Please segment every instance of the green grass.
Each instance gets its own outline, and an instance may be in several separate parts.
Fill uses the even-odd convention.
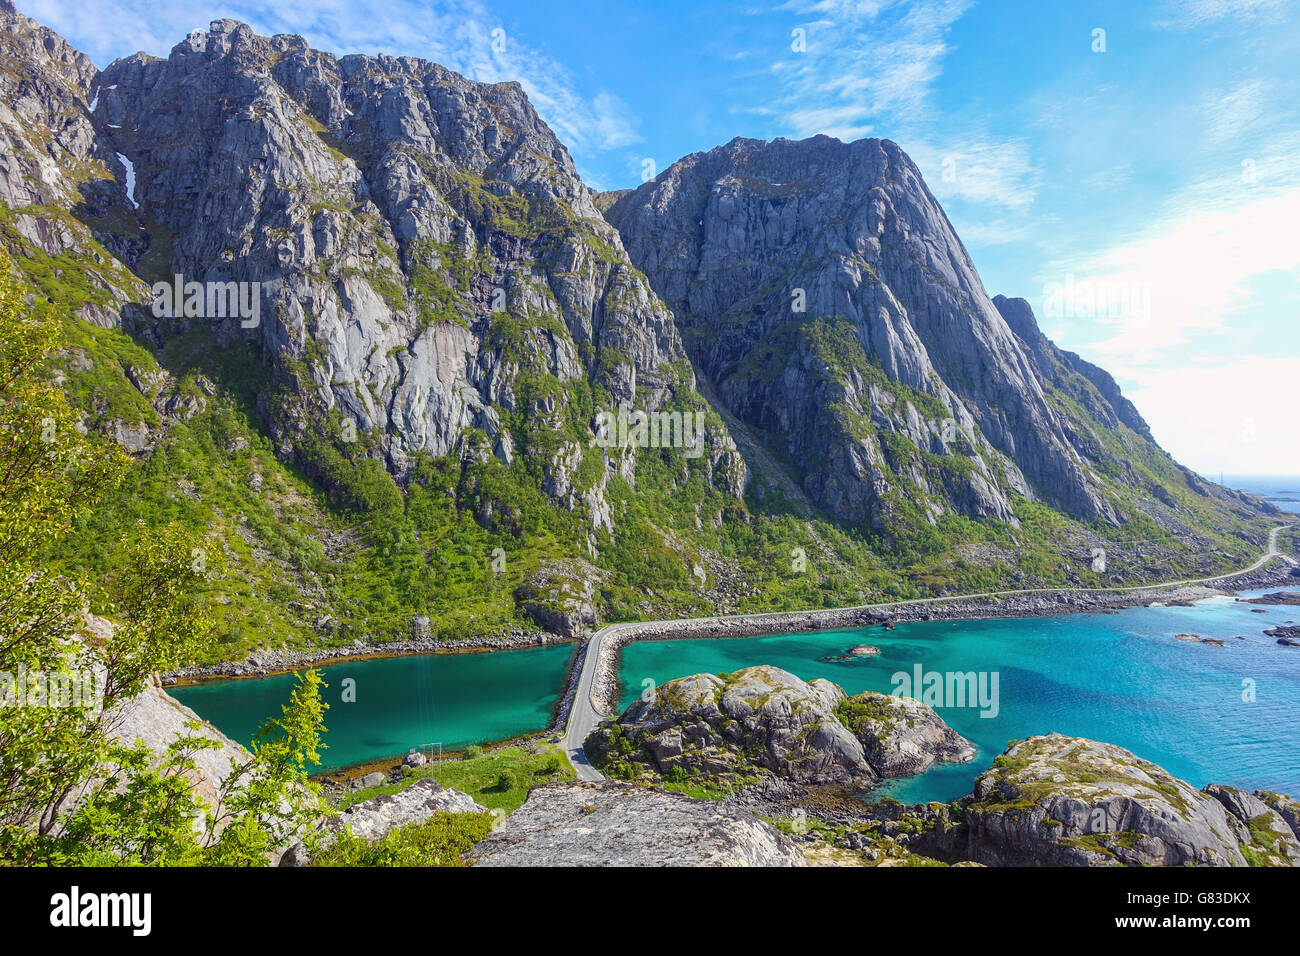
[[[370,842],[345,832],[311,862],[313,867],[457,867],[469,865],[463,855],[488,835],[492,829],[493,817],[486,813],[457,814],[437,813],[428,820],[394,829],[378,840]]]
[[[508,813],[521,806],[532,788],[548,783],[575,780],[577,775],[561,749],[549,743],[539,743],[535,754],[523,746],[508,746],[468,759],[447,758],[440,764],[432,764],[408,772],[401,783],[383,785],[351,792],[338,804],[341,810],[377,796],[399,792],[418,780],[431,777],[443,785],[466,793],[481,805],[490,810],[500,809]],[[511,786],[504,788],[500,785],[503,774],[510,777]]]

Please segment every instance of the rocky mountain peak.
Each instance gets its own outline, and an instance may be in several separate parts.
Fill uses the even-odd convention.
[[[1125,424],[1149,443],[1147,425],[1107,374],[1046,342],[1024,300],[990,299],[964,246],[915,165],[896,143],[869,138],[849,143],[821,135],[802,141],[735,139],[723,147],[685,157],[651,182],[608,201],[607,218],[618,228],[631,257],[674,312],[694,362],[712,381],[723,404],[757,435],[818,506],[844,521],[886,530],[909,510],[899,499],[919,503],[928,521],[950,512],[1015,522],[1014,499],[1038,499],[1083,521],[1121,522],[1100,471],[1108,453],[1085,434],[1094,426]],[[1075,407],[1059,397],[1058,364],[1085,380],[1093,422],[1074,421]]]
[[[138,218],[151,237],[134,264],[166,263],[155,278],[179,274],[206,282],[259,282],[262,289],[262,321],[249,333],[228,322],[218,335],[259,339],[302,398],[298,413],[272,416],[272,431],[292,445],[313,418],[338,415],[375,440],[391,470],[403,475],[414,452],[448,455],[471,427],[486,433],[498,457],[509,463],[523,436],[510,434],[501,421],[522,402],[517,375],[527,370],[563,382],[588,379],[617,401],[654,409],[673,396],[688,397],[693,387],[672,317],[625,258],[617,233],[601,218],[569,155],[515,83],[478,84],[431,62],[409,57],[336,56],[311,49],[300,36],[261,37],[236,20],[220,20],[180,42],[165,61],[137,55],[107,66],[97,110],[116,151],[134,166]],[[518,348],[502,348],[509,317],[525,320]],[[178,330],[169,320],[150,331],[160,341]],[[738,458],[723,483],[735,488]],[[549,412],[555,421],[565,418],[563,401]],[[729,453],[723,436],[713,462]]]
[[[246,541],[245,509],[261,510],[263,529],[279,523],[283,500],[322,497],[317,529],[373,513],[378,501],[400,512],[417,486],[443,507],[527,558],[485,580],[483,553],[463,562],[464,585],[492,604],[493,627],[517,614],[570,633],[610,612],[646,616],[764,607],[768,601],[866,603],[868,592],[929,593],[991,577],[1059,583],[1102,572],[1066,560],[1110,543],[1119,524],[1152,519],[1174,551],[1220,569],[1257,529],[1259,503],[1200,481],[1164,454],[1110,375],[1045,340],[1025,303],[988,296],[954,229],[904,150],[886,139],[740,139],[685,158],[637,189],[596,196],[517,82],[479,83],[422,58],[330,54],[293,35],[262,36],[238,20],[220,19],[182,39],[165,57],[136,53],[100,70],[57,35],[5,6],[0,46],[0,239],[41,301],[62,312],[71,346],[56,372],[84,409],[85,425],[141,458],[206,431],[213,444],[196,457],[206,492],[187,474],[168,477],[196,508],[246,486],[255,497],[224,501],[223,532]],[[344,578],[369,554],[378,584],[361,598],[320,597],[361,639],[377,612],[391,635],[436,618],[428,605],[449,559],[431,552],[445,528],[425,512],[423,536],[394,519],[402,549],[363,534],[331,551]],[[294,586],[313,591],[299,546],[260,537]],[[177,284],[205,292],[179,309],[153,300]],[[259,444],[270,457],[236,463],[218,449]],[[1123,572],[1149,577],[1152,554],[1133,549]],[[403,595],[377,611],[365,602],[399,578]],[[667,421],[666,434],[630,434],[635,416]],[[234,288],[241,314],[209,305]],[[409,546],[418,575],[392,568]],[[704,439],[685,448],[685,418]],[[609,442],[610,413],[629,415]],[[257,616],[255,587],[239,610]]]

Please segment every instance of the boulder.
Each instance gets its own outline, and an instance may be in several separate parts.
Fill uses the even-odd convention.
[[[490,835],[467,854],[479,866],[751,866],[774,867],[807,866],[807,861],[793,841],[749,812],[720,803],[621,782],[552,783],[533,790],[522,807],[507,817]]]
[[[862,744],[867,761],[880,777],[910,776],[926,771],[934,762],[963,763],[972,760],[976,753],[974,746],[954,731],[928,706],[912,698],[869,692],[864,692],[844,701],[837,710],[839,717]]]
[[[801,784],[869,787],[881,777],[918,773],[936,760],[970,760],[975,750],[918,701],[878,694],[862,695],[847,701],[842,688],[822,678],[807,682],[788,672],[766,664],[723,675],[699,674],[670,681],[657,688],[651,697],[634,702],[620,717],[597,728],[584,745],[589,757],[615,774],[702,775],[728,782],[770,775]]]
[[[977,781],[972,795],[961,803],[964,826],[954,831],[959,857],[990,865],[1105,866],[1114,865],[1179,865],[1244,866],[1248,861],[1241,847],[1251,838],[1247,826],[1218,799],[1116,745],[1050,733],[1013,744]]]

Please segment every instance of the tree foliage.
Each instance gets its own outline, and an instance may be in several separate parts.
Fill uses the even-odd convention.
[[[194,786],[197,753],[218,746],[193,722],[161,754],[116,735],[125,703],[142,692],[151,674],[189,663],[211,636],[211,618],[193,592],[222,565],[222,553],[179,527],[139,528],[126,544],[131,558],[96,584],[49,568],[44,556],[122,480],[131,462],[115,444],[84,433],[80,419],[49,372],[60,348],[60,323],[51,312],[30,307],[6,257],[0,252],[0,681],[0,862],[27,864],[260,864],[277,844],[309,836],[320,809],[305,774],[317,762],[324,717],[318,672],[303,675],[279,718],[267,722],[248,755],[222,782],[214,807],[201,800]],[[88,593],[102,596],[96,610],[111,620],[91,619]]]

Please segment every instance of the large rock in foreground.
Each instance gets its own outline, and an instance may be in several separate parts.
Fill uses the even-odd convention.
[[[974,748],[944,724],[931,709],[914,700],[878,694],[863,694],[848,700],[840,687],[822,678],[807,682],[780,668],[762,665],[723,675],[699,674],[664,683],[650,698],[636,701],[616,720],[595,730],[584,746],[590,758],[621,776],[642,769],[669,776],[703,776],[726,781],[773,774],[794,783],[869,787],[881,777],[918,773],[937,759],[964,761],[974,756]]]
[[[977,782],[973,794],[964,803],[964,824],[953,833],[955,855],[988,865],[1207,865],[1211,866],[1292,865],[1300,858],[1300,841],[1282,814],[1259,797],[1228,787],[1212,785],[1203,792],[1119,746],[1055,734],[1033,737],[1011,746]]]
[[[556,783],[533,789],[526,802],[468,854],[481,866],[807,866],[804,856],[790,839],[746,811],[719,803],[620,782]]]
[[[192,735],[208,739],[216,744],[215,748],[198,750],[193,754],[194,768],[185,772],[194,785],[194,793],[211,807],[216,807],[221,789],[234,766],[250,759],[247,751],[197,715],[194,711],[165,692],[154,674],[139,694],[121,703],[106,719],[105,725],[110,736],[120,743],[130,746],[141,742],[161,758],[178,738]],[[199,722],[198,730],[191,730],[191,722]]]

